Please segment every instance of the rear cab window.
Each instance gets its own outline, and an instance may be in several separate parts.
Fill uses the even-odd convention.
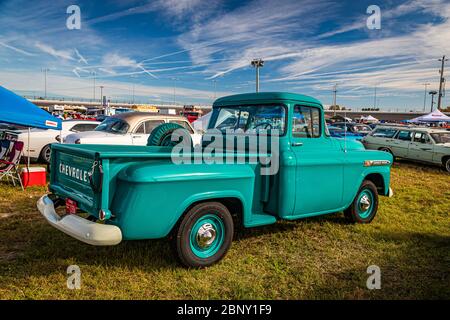
[[[227,130],[239,130],[248,133],[257,132],[260,130],[278,130],[280,135],[285,135],[286,107],[282,105],[244,105],[242,106],[237,106],[214,108],[209,127],[211,129],[215,128],[224,132]]]

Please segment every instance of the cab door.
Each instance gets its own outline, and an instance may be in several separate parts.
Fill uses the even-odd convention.
[[[326,134],[325,123],[322,118],[322,111],[319,107],[297,105],[293,109],[291,146],[296,158],[295,200],[294,213],[295,216],[305,216],[317,214],[338,209],[343,205],[343,193],[344,153],[338,141],[332,138]]]
[[[433,145],[431,140],[429,136],[426,132],[414,132],[412,141],[409,146],[408,157],[406,158],[413,160],[423,161],[428,162],[433,162]]]
[[[394,155],[398,157],[405,158],[408,156],[409,148],[412,139],[413,133],[412,131],[406,130],[400,130],[395,136],[395,137],[390,145],[388,145],[391,149]]]

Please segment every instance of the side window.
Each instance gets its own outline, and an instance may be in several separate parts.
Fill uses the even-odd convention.
[[[170,122],[178,124],[182,126],[186,129],[192,134],[193,132],[192,128],[190,126],[186,121],[174,120],[175,121],[170,121]]]
[[[69,130],[73,132],[78,132],[93,131],[97,126],[97,124],[76,124]]]
[[[143,123],[145,122],[141,123],[135,132],[137,134],[145,134],[145,123]]]
[[[429,134],[417,132],[414,135],[414,142],[420,143],[427,144],[431,143],[431,141],[428,135]]]
[[[397,134],[397,138],[398,140],[407,141],[411,141],[412,132],[410,131],[399,131],[398,136]]]
[[[155,128],[161,124],[165,123],[164,122],[163,120],[147,120],[139,125],[135,133],[140,134],[150,134],[153,130]]]
[[[397,132],[397,130],[396,129],[380,128],[374,131],[372,135],[374,137],[391,138],[393,138]]]
[[[301,138],[317,138],[321,136],[321,127],[320,110],[314,107],[298,106],[294,106],[293,127],[292,132],[294,137]]]
[[[149,120],[144,123],[145,125],[145,134],[149,134],[158,126],[164,123],[164,121],[162,120]]]

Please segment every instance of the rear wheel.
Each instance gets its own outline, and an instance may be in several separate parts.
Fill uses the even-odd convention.
[[[51,153],[51,145],[49,144],[45,146],[44,146],[40,153],[40,160],[48,164],[50,163]]]
[[[446,171],[450,173],[450,158],[447,158],[443,160],[443,164]]]
[[[197,205],[190,209],[183,218],[178,228],[176,236],[174,240],[178,256],[182,263],[187,266],[197,268],[206,267],[218,262],[224,257],[231,245],[234,229],[232,216],[228,210],[223,204],[216,202],[205,202]]]
[[[377,189],[373,182],[368,180],[364,180],[355,198],[350,207],[343,212],[348,220],[354,223],[370,223],[374,218],[377,212],[378,208],[378,194]]]

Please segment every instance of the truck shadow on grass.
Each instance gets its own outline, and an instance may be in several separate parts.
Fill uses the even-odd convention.
[[[56,264],[66,267],[70,264],[75,264],[95,266],[118,267],[137,268],[148,271],[164,268],[182,268],[177,258],[171,239],[167,238],[152,240],[144,240],[124,241],[118,245],[109,247],[98,247],[85,244],[53,229],[44,223],[39,223],[27,232],[31,235],[25,245],[22,256],[13,262],[17,264],[31,264],[53,265],[53,267],[46,267],[33,270],[42,275],[54,272]],[[294,221],[284,221],[271,225],[247,229],[242,227],[236,228],[233,242],[237,242],[255,239],[269,235],[275,237],[292,231],[299,227],[309,227],[305,224],[319,225],[325,222],[343,224],[347,224],[346,220],[340,215],[331,215]]]

